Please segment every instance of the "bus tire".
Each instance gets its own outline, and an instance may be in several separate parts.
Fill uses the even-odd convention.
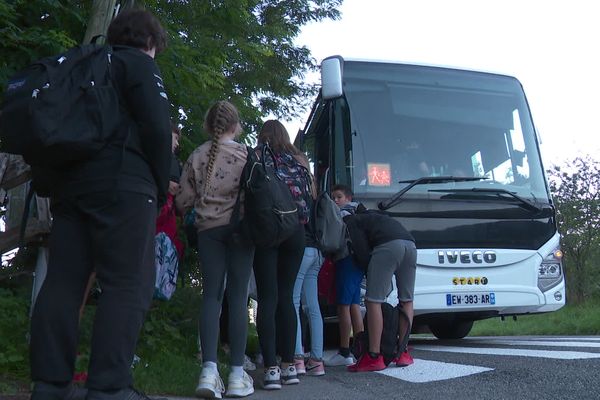
[[[441,339],[461,339],[467,336],[471,330],[473,325],[474,321],[470,320],[455,320],[444,321],[435,323],[429,325],[429,328],[436,338]]]

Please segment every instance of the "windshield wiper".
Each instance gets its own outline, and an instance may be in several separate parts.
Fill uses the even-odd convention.
[[[410,183],[387,200],[379,202],[378,207],[381,211],[386,210],[400,203],[403,195],[415,186],[423,184],[434,184],[452,182],[479,181],[479,180],[490,179],[486,177],[465,177],[443,176],[438,176],[434,177],[422,177],[415,180],[405,180],[397,182],[399,183]]]
[[[495,194],[499,197],[502,197],[502,195],[507,195],[518,201],[519,205],[526,209],[530,211],[537,212],[541,212],[542,208],[541,207],[509,190],[498,188],[472,188],[468,189],[432,189],[428,192],[435,192],[458,193],[476,193],[491,194]]]

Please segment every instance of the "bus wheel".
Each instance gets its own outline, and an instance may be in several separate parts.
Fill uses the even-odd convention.
[[[431,332],[439,339],[461,339],[468,335],[473,325],[474,321],[470,320],[450,320],[434,323],[429,325]]]

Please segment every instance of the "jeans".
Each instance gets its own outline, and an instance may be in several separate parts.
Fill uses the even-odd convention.
[[[318,249],[311,247],[306,247],[300,268],[295,283],[293,293],[293,300],[297,315],[297,328],[295,354],[303,354],[302,341],[302,335],[300,321],[300,307],[301,299],[309,318],[309,322],[311,343],[311,358],[318,360],[322,359],[323,355],[323,323],[318,300],[318,292],[317,283],[319,272],[323,263],[323,259]]]

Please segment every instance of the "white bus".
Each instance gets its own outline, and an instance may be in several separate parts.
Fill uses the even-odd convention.
[[[565,305],[565,285],[555,211],[543,167],[536,133],[522,86],[516,78],[504,75],[430,66],[345,59],[335,55],[324,60],[321,66],[322,87],[305,127],[298,135],[295,143],[305,151],[312,163],[319,188],[327,191],[335,184],[350,185],[356,199],[366,206],[399,219],[416,239],[418,251],[415,293],[415,332],[425,325],[437,338],[462,338],[470,332],[474,321],[487,318],[555,311]]]

